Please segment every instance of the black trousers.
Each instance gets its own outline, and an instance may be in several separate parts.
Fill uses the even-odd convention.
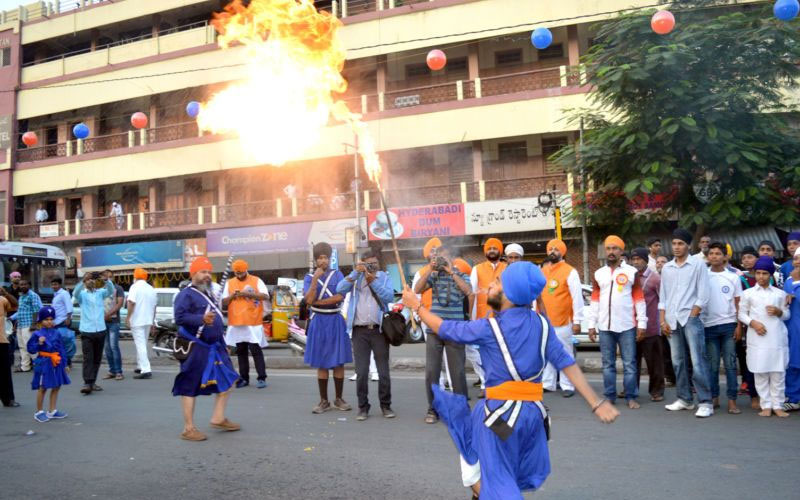
[[[97,375],[101,364],[107,332],[102,331],[93,333],[81,332],[81,345],[83,357],[83,368],[82,372],[85,385],[91,385],[95,383],[97,379]]]
[[[676,384],[676,378],[671,358],[671,350],[668,338],[664,334],[659,337],[661,339],[663,360],[664,372],[665,377],[667,381],[674,385]]]
[[[443,351],[446,352],[453,392],[468,397],[465,370],[465,345],[440,340],[439,336],[429,332],[426,336],[426,366],[425,387],[429,406],[429,410],[433,410],[433,393],[431,388],[432,384],[438,384],[442,367]]]
[[[374,353],[375,360],[379,377],[378,393],[381,408],[389,408],[391,404],[391,385],[389,363],[389,343],[379,327],[371,328],[360,326],[354,326],[351,340],[357,377],[356,384],[359,409],[368,411],[370,407],[368,399],[370,354]]]
[[[737,358],[739,366],[739,370],[742,378],[742,382],[747,383],[748,393],[751,398],[759,396],[755,388],[755,382],[753,373],[748,370],[746,358],[746,340],[747,328],[743,326],[744,330],[744,334],[741,340],[735,344]]]
[[[665,386],[664,367],[664,362],[662,350],[662,342],[660,336],[646,337],[637,343],[637,387],[640,387],[641,371],[641,365],[643,358],[646,362],[649,376],[649,393],[652,397],[659,396],[663,396]]]
[[[238,361],[240,378],[249,383],[249,355],[252,355],[257,373],[258,380],[265,380],[267,377],[266,373],[265,360],[260,344],[254,343],[241,342],[236,344],[236,350]]]
[[[12,363],[9,357],[10,345],[9,343],[0,343],[0,399],[3,405],[7,406],[15,399],[11,369]]]

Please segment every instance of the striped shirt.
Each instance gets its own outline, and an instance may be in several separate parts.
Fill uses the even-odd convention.
[[[427,284],[432,290],[432,301],[431,312],[443,319],[450,320],[465,320],[464,307],[464,300],[466,297],[455,281],[454,277],[443,273],[433,272],[428,277]],[[469,279],[465,274],[454,270],[453,274],[459,276],[465,283],[469,283]]]
[[[35,321],[39,311],[42,307],[42,302],[40,297],[34,291],[30,290],[27,294],[20,294],[19,301],[17,317],[18,325],[21,328],[29,328]]]

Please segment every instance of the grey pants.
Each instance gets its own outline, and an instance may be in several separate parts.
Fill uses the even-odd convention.
[[[442,366],[443,351],[446,352],[453,392],[467,396],[467,385],[465,371],[466,358],[464,345],[441,340],[436,334],[428,333],[426,337],[426,354],[425,387],[429,406],[429,410],[433,410],[433,399],[432,384],[438,384]]]

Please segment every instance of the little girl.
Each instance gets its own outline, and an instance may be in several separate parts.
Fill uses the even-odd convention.
[[[66,413],[57,410],[56,406],[59,389],[63,385],[71,384],[66,371],[66,355],[60,333],[54,326],[55,311],[53,307],[45,306],[40,309],[37,317],[40,329],[33,333],[27,345],[27,350],[31,355],[38,354],[34,363],[34,374],[32,384],[32,389],[37,391],[37,410],[34,416],[35,421],[42,423],[54,419],[62,419],[67,417]],[[50,389],[49,412],[43,411],[43,403],[47,389]]]

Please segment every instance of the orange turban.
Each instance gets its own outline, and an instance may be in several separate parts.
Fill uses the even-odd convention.
[[[208,258],[204,256],[200,256],[195,259],[190,266],[190,276],[194,275],[198,272],[203,270],[211,272],[213,270],[213,266]]]
[[[611,245],[616,246],[624,250],[625,248],[625,244],[623,240],[619,237],[615,235],[609,235],[604,242],[604,246],[608,246]]]
[[[548,242],[546,248],[547,252],[549,253],[551,249],[555,248],[560,252],[562,257],[566,255],[567,251],[567,246],[562,240],[558,239],[553,239]]]
[[[133,273],[134,279],[137,280],[147,280],[148,276],[148,272],[142,268],[136,268]]]
[[[427,242],[423,248],[423,256],[427,259],[430,255],[433,249],[437,248],[442,246],[442,243],[440,239],[436,237],[434,237]]]
[[[484,249],[484,253],[488,252],[490,247],[495,247],[501,254],[503,251],[503,244],[499,239],[495,238],[489,238],[485,243],[483,249]]]
[[[464,259],[460,258],[453,259],[453,266],[459,271],[464,274],[469,275],[472,273],[472,268]]]
[[[236,273],[243,273],[248,271],[248,263],[244,260],[240,259],[236,259],[232,264],[232,270]]]

